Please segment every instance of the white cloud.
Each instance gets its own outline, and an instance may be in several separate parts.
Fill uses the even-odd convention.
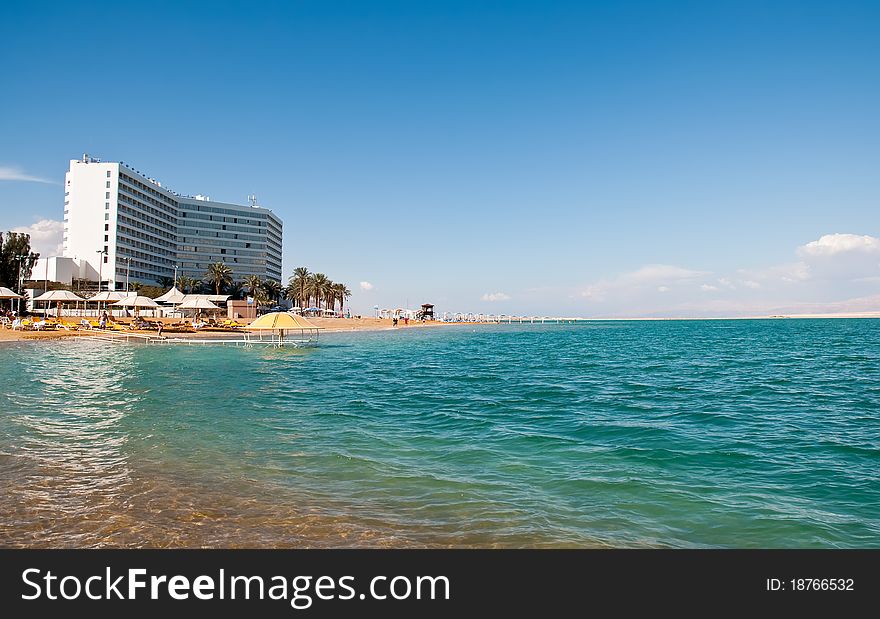
[[[581,300],[580,311],[602,316],[726,316],[854,310],[880,312],[880,305],[873,305],[880,297],[880,238],[862,234],[828,234],[789,250],[795,257],[791,261],[760,267],[745,268],[718,274],[666,264],[648,264],[632,271],[594,281],[575,291],[574,297]]]
[[[800,256],[808,258],[814,257],[833,256],[844,253],[855,252],[874,254],[880,254],[880,239],[867,235],[861,235],[836,233],[821,236],[818,240],[810,242],[798,248],[797,252]]]
[[[755,288],[752,284],[756,284],[760,285],[760,282],[795,283],[809,280],[812,276],[812,270],[810,265],[803,261],[789,263],[757,269],[741,269],[737,272],[746,279],[742,283],[748,287]]]
[[[487,293],[481,296],[481,300],[489,302],[504,301],[508,300],[512,297],[502,292],[497,292],[495,293]]]
[[[708,272],[693,270],[672,265],[658,264],[648,264],[634,271],[623,273],[612,279],[604,279],[594,283],[581,290],[579,296],[594,301],[601,302],[606,301],[613,297],[630,297],[640,292],[653,291],[664,293],[672,290],[671,284],[690,281],[708,275]]]
[[[361,290],[364,291],[369,291],[373,290],[374,286],[373,284],[367,281],[361,281],[359,285]]]
[[[25,233],[30,235],[31,247],[32,251],[40,253],[41,257],[48,257],[61,255],[63,247],[63,222],[49,219],[43,219],[29,226],[13,228],[13,232]]]
[[[24,172],[21,168],[9,166],[0,166],[0,181],[11,181],[34,182],[50,184],[57,184],[55,181],[31,175]]]
[[[671,265],[657,264],[649,264],[635,271],[622,275],[621,278],[629,282],[636,283],[671,282],[692,279],[706,275],[706,272],[687,269]]]

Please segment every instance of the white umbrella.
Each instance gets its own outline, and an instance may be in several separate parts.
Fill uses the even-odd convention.
[[[99,292],[87,300],[87,302],[97,302],[99,309],[102,302],[106,303],[112,301],[117,301],[125,297],[126,295],[122,293],[108,290]]]
[[[162,303],[168,303],[174,305],[181,303],[185,298],[187,296],[175,287],[172,288],[172,289],[160,296],[155,298],[155,301]]]
[[[37,297],[33,301],[57,302],[58,310],[57,316],[61,317],[61,304],[66,303],[84,301],[86,300],[67,290],[50,290]]]
[[[122,307],[133,307],[137,308],[142,307],[159,307],[159,305],[152,299],[148,297],[140,295],[134,295],[125,297],[111,305]]]
[[[207,309],[217,310],[222,309],[207,299],[202,297],[196,297],[194,298],[188,298],[181,303],[178,307],[178,309]]]
[[[113,306],[122,307],[134,307],[136,316],[137,314],[137,309],[142,307],[155,308],[160,306],[152,299],[142,295],[130,295],[112,304]]]
[[[0,287],[0,299],[20,299],[25,298],[21,295],[19,295],[10,289],[5,287]],[[10,310],[11,308],[11,302],[10,304]]]
[[[122,299],[126,296],[123,293],[111,291],[102,291],[93,296],[88,299],[88,301],[93,302],[101,302],[118,301]]]
[[[25,298],[21,295],[19,295],[10,289],[5,287],[0,287],[0,299],[20,299]]]

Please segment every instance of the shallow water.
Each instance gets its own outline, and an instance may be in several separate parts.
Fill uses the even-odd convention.
[[[770,320],[750,321],[597,322],[577,325],[455,327],[375,333],[327,334],[319,348],[307,350],[105,344],[78,340],[4,345],[0,355],[0,546],[468,546],[880,547],[880,320]]]

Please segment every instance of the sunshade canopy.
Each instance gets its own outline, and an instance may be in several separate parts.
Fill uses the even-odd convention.
[[[86,300],[93,302],[104,302],[117,301],[127,296],[123,293],[111,291],[102,291]]]
[[[23,298],[22,296],[17,294],[9,288],[4,287],[0,287],[0,299],[18,299]]]
[[[175,287],[172,287],[169,291],[160,296],[155,298],[154,300],[161,303],[166,303],[177,304],[183,302],[186,296],[185,294]]]
[[[300,316],[285,312],[271,312],[263,315],[252,322],[247,328],[255,330],[292,330],[315,329],[322,328],[316,326],[307,320]]]
[[[178,306],[178,309],[207,309],[217,310],[222,309],[207,299],[202,297],[195,297],[193,298],[187,298]]]
[[[85,300],[72,292],[67,290],[51,290],[53,291],[48,291],[38,297],[35,298],[34,301],[63,302],[74,302],[83,301]]]
[[[152,299],[148,297],[140,295],[132,295],[124,298],[112,304],[112,305],[122,307],[158,307],[158,304]]]

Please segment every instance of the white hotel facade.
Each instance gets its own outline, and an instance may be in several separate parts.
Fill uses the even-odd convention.
[[[107,289],[124,290],[127,281],[155,285],[159,277],[173,278],[175,274],[202,279],[210,262],[224,262],[230,267],[236,280],[252,275],[281,282],[282,222],[271,210],[259,207],[216,202],[201,196],[183,196],[164,187],[159,182],[144,175],[121,162],[104,162],[85,155],[79,160],[71,160],[65,179],[63,257],[77,264],[91,265]],[[41,266],[37,265],[34,276],[39,277]]]

